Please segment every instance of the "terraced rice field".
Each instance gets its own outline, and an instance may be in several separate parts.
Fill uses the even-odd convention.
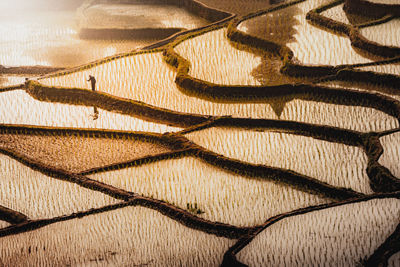
[[[302,11],[294,17],[299,21],[298,25],[293,26],[297,32],[295,35],[296,42],[292,42],[288,44],[288,47],[293,50],[295,58],[303,64],[334,65],[364,63],[371,62],[368,59],[363,57],[354,51],[348,38],[340,36],[319,28],[312,26],[306,19],[306,15],[310,10],[331,2],[326,0],[321,0],[317,1],[307,1],[296,6]]]
[[[86,63],[101,58],[124,52],[128,52],[152,43],[156,39],[118,40],[85,40],[79,39],[78,33],[78,29],[75,22],[75,13],[70,11],[48,12],[45,11],[36,13],[25,13],[13,12],[9,15],[5,13],[0,19],[0,31],[2,44],[0,48],[0,65],[11,66],[43,65],[47,66],[64,67],[72,67]]]
[[[157,132],[162,132],[175,131],[181,129],[178,128],[146,121],[138,118],[98,109],[99,115],[99,119],[93,120],[94,108],[92,107],[54,103],[50,103],[36,100],[24,91],[18,90],[0,93],[0,97],[3,104],[2,107],[1,119],[3,124],[17,124],[62,127],[95,128],[99,129],[130,130]]]
[[[85,10],[85,14],[87,18],[85,27],[98,29],[101,28],[163,28],[182,28],[191,29],[198,28],[207,24],[208,22],[177,6],[156,5],[146,4],[131,5],[123,4],[98,4],[92,6]],[[174,20],[170,18],[174,16]]]
[[[346,14],[343,9],[344,5],[345,4],[339,4],[341,5],[337,5],[334,7],[330,8],[320,14],[335,21],[341,22],[346,24],[350,24],[350,22],[347,15]]]
[[[362,29],[361,32],[366,38],[372,41],[380,43],[387,46],[400,46],[400,19],[394,19],[386,23],[377,25],[378,26],[369,27]],[[383,36],[378,33],[383,33],[381,32],[389,33],[391,34],[386,34]]]
[[[382,145],[385,151],[382,156],[380,160],[380,163],[388,168],[396,177],[400,176],[400,172],[399,165],[395,164],[393,164],[393,159],[399,158],[399,140],[400,136],[397,132],[396,134],[388,135],[381,138]]]
[[[206,130],[189,134],[189,139],[205,148],[228,157],[247,162],[266,165],[279,168],[289,169],[299,173],[313,177],[333,185],[351,188],[356,191],[367,194],[372,192],[369,186],[369,180],[365,172],[367,161],[367,157],[360,148],[347,146],[342,144],[332,143],[311,138],[289,134],[273,132],[257,132],[245,130],[236,131],[231,129],[221,129],[211,128]],[[351,177],[351,181],[347,181],[345,177]]]
[[[107,266],[312,266],[399,266],[400,214],[399,148],[400,128],[399,68],[400,46],[396,41],[396,19],[363,18],[376,24],[354,28],[354,15],[343,8],[347,3],[324,0],[289,1],[271,6],[257,0],[242,2],[202,0],[203,15],[218,16],[224,20],[191,31],[134,52],[116,55],[116,49],[109,54],[95,56],[96,61],[51,74],[34,77],[24,84],[24,76],[6,76],[1,81],[0,104],[0,266],[52,265]],[[15,52],[7,61],[22,65],[31,62]],[[91,74],[98,80],[94,91],[87,80]],[[175,27],[173,19],[166,17],[168,27]],[[35,61],[56,66],[43,58]],[[132,23],[129,18],[120,23]]]
[[[371,201],[359,204],[353,204],[296,216],[285,219],[273,225],[260,234],[255,240],[238,255],[239,259],[250,266],[262,265],[263,262],[269,262],[274,266],[290,265],[292,261],[288,261],[284,254],[291,254],[297,264],[325,265],[328,261],[331,265],[341,266],[354,265],[354,259],[361,259],[373,252],[374,248],[393,232],[398,224],[399,202],[397,198],[378,201]],[[351,242],[357,248],[349,249],[346,244]],[[257,253],[257,249],[261,250],[265,253]],[[291,243],[290,248],[285,244]]]

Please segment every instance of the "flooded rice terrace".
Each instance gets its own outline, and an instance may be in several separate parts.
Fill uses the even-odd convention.
[[[77,0],[53,2],[46,0],[0,0],[0,35],[0,266],[299,266],[400,266],[399,240],[400,236],[400,83],[399,2],[390,0],[297,0],[293,1],[159,0]]]
[[[40,65],[62,67],[72,67],[86,63],[118,53],[127,52],[155,41],[153,40],[142,40],[126,41],[116,40],[112,41],[92,40],[81,40],[78,35],[76,16],[75,12],[71,11],[35,11],[32,13],[25,13],[13,15],[0,16],[0,54],[1,52],[0,64],[4,66],[29,66]]]

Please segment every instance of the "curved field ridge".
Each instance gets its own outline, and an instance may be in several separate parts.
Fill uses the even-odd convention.
[[[334,5],[338,5],[344,2],[340,0],[327,5],[314,9],[307,13],[307,19],[316,24],[331,30],[339,32],[348,36],[351,42],[353,47],[358,48],[372,54],[385,58],[391,58],[400,56],[400,47],[398,47],[383,45],[367,39],[363,36],[361,34],[359,30],[351,25],[336,21],[325,17],[320,14],[323,11],[330,8]]]
[[[370,40],[378,43],[382,43],[384,45],[391,46],[395,46],[399,47],[400,45],[400,38],[399,40],[400,32],[400,19],[397,18],[382,24],[377,25],[366,28],[364,28],[360,30],[361,34]],[[384,34],[376,34],[378,33],[386,33]]]
[[[265,230],[282,221],[292,218],[291,221],[296,220],[298,215],[309,217],[309,215],[315,214],[316,212],[325,211],[324,213],[329,216],[330,209],[341,208],[345,213],[353,212],[349,209],[345,209],[349,205],[363,205],[368,207],[368,202],[383,200],[387,202],[389,201],[396,202],[396,205],[387,207],[387,209],[398,209],[392,215],[389,211],[387,214],[393,218],[393,220],[388,222],[392,227],[392,232],[398,223],[398,213],[400,192],[396,192],[396,193],[372,195],[357,199],[348,201],[340,202],[317,206],[310,207],[293,211],[270,218],[264,223],[263,227],[238,240],[238,242],[234,245],[225,253],[224,260],[221,266],[247,266],[238,261],[236,257],[246,247],[253,242],[253,240]],[[376,248],[369,248],[369,254],[363,256],[374,256],[376,252],[372,251]],[[391,236],[391,232],[387,232],[385,237],[389,236],[389,243]],[[379,260],[379,264],[385,262],[388,258],[383,258],[383,262]],[[285,260],[279,257],[280,252],[275,259],[280,260]],[[298,229],[301,231],[303,227],[294,228],[294,231]],[[376,216],[372,216],[369,220],[375,220]],[[321,258],[317,258],[323,255],[319,255],[314,259],[321,260]],[[379,238],[386,238],[379,235],[376,236]],[[303,257],[300,261],[308,260]],[[333,217],[338,215],[332,213]],[[319,224],[323,227],[326,224]],[[385,244],[388,240],[384,240]],[[334,260],[338,260],[341,258],[337,258]],[[366,202],[366,205],[362,204]],[[354,217],[354,214],[350,215]],[[326,227],[330,227],[328,224]],[[311,257],[311,254],[307,255]],[[345,218],[346,216],[341,217]]]
[[[396,1],[388,1],[382,0],[384,1],[354,0],[345,0],[345,8],[350,12],[367,16],[381,17],[387,14],[391,14],[396,16],[400,16],[400,4]]]
[[[0,135],[6,139],[0,151],[7,162],[1,166],[10,167],[1,179],[15,184],[21,179],[21,186],[3,186],[0,210],[1,264],[19,260],[18,264],[90,264],[119,265],[123,263],[150,265],[178,265],[187,266],[204,265],[243,266],[238,260],[257,264],[274,263],[312,262],[316,264],[357,262],[372,266],[384,265],[397,259],[399,236],[400,182],[394,160],[385,157],[393,152],[399,130],[400,105],[398,100],[380,93],[336,87],[321,86],[322,82],[347,79],[352,84],[371,81],[376,84],[383,77],[383,87],[396,91],[399,75],[354,70],[358,68],[389,65],[400,62],[395,47],[386,47],[366,41],[364,49],[389,59],[359,64],[332,66],[304,66],[294,61],[293,53],[287,46],[249,35],[236,29],[242,21],[303,3],[304,15],[308,12],[326,30],[334,30],[337,21],[323,25],[326,18],[318,14],[340,2],[325,5],[328,1],[309,1],[299,0],[243,16],[231,22],[227,30],[227,37],[237,49],[249,51],[284,63],[282,71],[291,75],[310,76],[309,83],[290,83],[274,86],[249,86],[211,83],[190,76],[191,63],[178,53],[178,46],[209,33],[216,34],[233,19],[233,15],[203,28],[175,35],[150,47],[158,49],[119,55],[76,68],[41,77],[55,78],[75,73],[77,77],[106,62],[116,65],[130,56],[144,55],[151,57],[156,54],[177,70],[175,83],[184,94],[205,100],[217,107],[223,103],[227,105],[237,104],[272,103],[276,112],[281,104],[292,100],[371,108],[388,114],[394,121],[386,131],[364,132],[317,124],[260,118],[223,116],[206,110],[203,114],[174,111],[160,106],[100,92],[93,92],[78,84],[74,88],[54,87],[30,81],[25,84],[26,93],[50,106],[69,105],[91,109],[95,107],[153,123],[175,126],[168,128],[146,128],[139,124],[130,129],[119,130],[90,129],[85,124],[42,127],[31,125],[0,124]],[[58,163],[56,157],[50,162],[35,156],[38,147],[30,147],[32,139],[48,140],[61,139],[65,136],[87,145],[108,140],[115,142],[133,140],[152,147],[164,147],[152,154],[141,154],[136,157],[107,158],[99,164],[89,166],[79,155],[75,158],[88,168],[72,168]],[[354,178],[352,174],[340,174],[332,183],[328,173],[320,174],[280,162],[271,163],[255,148],[258,144],[257,138],[279,143],[274,152],[283,151],[290,159],[297,151],[284,151],[286,139],[314,150],[313,157],[318,158],[319,150],[328,162],[330,147],[339,147],[345,150],[333,150],[333,154],[348,154],[353,150],[357,161],[349,172],[363,172],[361,186],[348,183],[345,179]],[[292,256],[293,262],[282,261],[282,250],[259,251],[264,246],[253,245],[267,240],[271,248],[301,245],[286,254]],[[47,206],[41,189],[56,185],[65,193]],[[397,14],[384,12],[359,28],[387,22]],[[240,139],[226,148],[218,145],[218,139]],[[24,146],[10,146],[10,140],[29,139]],[[226,130],[246,133],[229,136],[214,134]],[[236,153],[235,148],[247,145],[255,151]],[[346,238],[356,233],[353,239],[366,246],[355,247]],[[89,202],[79,201],[85,192],[91,192],[95,198],[86,197]],[[17,87],[4,88],[3,96],[16,92]],[[250,200],[246,208],[236,191]],[[209,142],[204,134],[208,130],[214,138]],[[3,109],[3,117],[11,116],[9,110]],[[41,186],[26,179],[43,181]],[[19,192],[29,192],[27,200]],[[50,151],[55,143],[39,153]],[[225,191],[218,195],[209,189]],[[332,253],[322,253],[328,247]],[[193,248],[200,248],[200,252],[194,253]],[[269,196],[274,199],[263,204]],[[73,240],[66,244],[59,240]],[[308,242],[304,236],[317,242]],[[191,189],[197,183],[198,189]],[[60,245],[68,252],[59,249]],[[66,206],[58,205],[64,201]]]
[[[362,148],[308,138],[303,136],[265,131],[266,132],[258,132],[246,130],[238,130],[227,128],[212,128],[187,135],[190,140],[208,149],[231,158],[253,163],[269,165],[275,167],[289,169],[309,176],[336,186],[351,188],[356,191],[366,194],[372,193],[369,183],[369,179],[366,172],[367,162],[367,157]]]
[[[59,218],[57,223],[50,224],[37,230],[4,237],[0,238],[2,264],[15,266],[38,265],[81,265],[122,266],[128,263],[132,266],[137,265],[166,266],[195,266],[201,264],[209,266],[218,266],[222,260],[224,251],[234,242],[224,237],[220,237],[187,228],[175,221],[152,210],[140,207],[126,206],[132,203],[122,203],[109,207],[105,207],[101,213],[93,211],[91,216],[84,216],[77,214],[71,218]],[[46,225],[47,221],[39,221],[35,223]]]
[[[389,62],[382,61],[382,62],[359,64],[337,65],[338,66],[319,65],[321,66],[299,64],[298,62],[294,62],[293,53],[287,46],[262,38],[250,35],[237,29],[241,22],[257,17],[274,12],[278,10],[304,3],[305,0],[298,0],[276,7],[257,12],[235,19],[229,24],[227,37],[233,42],[252,49],[263,51],[282,58],[284,61],[284,67],[280,70],[284,73],[291,76],[297,76],[321,78],[322,77],[337,80],[344,80],[363,83],[368,82],[382,86],[392,87],[396,87],[396,82],[400,79],[398,75],[384,75],[376,73],[356,71],[352,68],[360,65],[377,64],[388,64]],[[325,29],[349,36],[353,46],[366,52],[380,57],[393,58],[393,63],[398,62],[400,55],[400,47],[390,47],[371,42],[364,38],[355,27],[347,24],[330,19],[319,14],[331,8],[341,4],[344,1],[339,0],[311,10],[307,14],[307,19],[311,22]],[[383,23],[388,20],[382,20],[376,23]]]
[[[238,259],[250,266],[258,266],[265,265],[278,266],[289,265],[293,261],[304,265],[320,266],[328,263],[332,266],[353,266],[370,257],[376,248],[380,246],[395,230],[399,223],[400,215],[400,200],[395,198],[389,198],[345,205],[287,218],[275,224],[270,226],[261,233],[238,255]],[[264,253],[257,252],[260,248]],[[352,244],[350,250],[348,244]],[[257,254],[262,256],[258,259]]]
[[[209,221],[216,221],[240,227],[250,227],[262,224],[265,218],[287,211],[307,206],[331,202],[325,196],[317,196],[294,188],[290,188],[284,185],[262,179],[250,179],[237,174],[218,169],[193,157],[185,157],[185,158],[156,162],[148,165],[136,166],[115,171],[92,174],[89,178],[129,191],[140,192],[144,195],[163,200],[176,206],[185,209],[192,204],[196,203],[199,210],[198,216]],[[209,188],[217,188],[218,192],[210,194]],[[254,215],[254,210],[259,211]]]
[[[0,155],[1,170],[0,199],[0,205],[7,208],[23,214],[31,219],[35,219],[58,216],[75,212],[82,211],[115,203],[115,199],[104,194],[80,187],[79,185],[66,183],[62,181],[54,180],[51,176],[23,165],[15,160],[5,155]],[[22,220],[22,216],[20,216],[19,224],[28,219]],[[1,150],[2,154],[6,151]],[[8,218],[12,215],[9,213]],[[53,190],[45,190],[49,188]]]
[[[0,220],[3,221],[13,224],[16,224],[26,222],[28,219],[29,218],[25,215],[21,213],[7,208],[3,206],[0,206]]]
[[[37,125],[55,127],[72,127],[102,129],[126,130],[135,129],[139,131],[160,132],[178,131],[180,127],[174,127],[133,117],[126,114],[118,114],[118,108],[117,104],[113,110],[111,100],[107,104],[104,109],[99,106],[98,110],[98,118],[93,121],[94,109],[95,104],[85,106],[72,105],[80,101],[78,100],[68,102],[68,97],[64,97],[56,103],[50,103],[42,101],[38,101],[35,97],[31,97],[27,92],[20,90],[14,90],[0,93],[0,101],[3,103],[1,107],[0,118],[2,123],[16,124]],[[81,101],[90,101],[90,98]],[[51,93],[48,97],[51,98]]]

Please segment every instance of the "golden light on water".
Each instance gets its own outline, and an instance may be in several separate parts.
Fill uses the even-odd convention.
[[[20,70],[42,69],[25,66],[40,65],[64,67],[68,70],[44,77],[0,74],[0,86],[22,83],[28,76],[39,81],[0,90],[0,151],[0,176],[0,266],[87,265],[114,266],[132,265],[167,266],[220,266],[227,249],[252,233],[258,233],[236,256],[238,260],[252,266],[324,265],[351,266],[372,254],[393,232],[399,222],[400,200],[390,195],[372,195],[380,184],[381,167],[399,178],[400,139],[399,116],[378,105],[399,104],[399,97],[380,92],[381,96],[353,82],[347,89],[335,81],[318,80],[312,87],[308,80],[300,81],[282,71],[288,57],[258,53],[248,49],[245,37],[241,46],[234,46],[227,27],[206,26],[203,33],[199,28],[203,22],[192,17],[199,16],[175,5],[143,4],[115,4],[115,0],[96,1],[85,10],[93,16],[92,25],[101,25],[98,38],[121,31],[133,24],[138,28],[128,28],[130,33],[148,26],[195,28],[193,37],[183,32],[179,44],[149,51],[137,51],[115,57],[109,56],[133,50],[150,41],[134,40],[111,40],[85,39],[74,22],[75,10],[53,9],[57,4],[77,2],[82,0],[0,0],[0,11],[7,15],[0,17],[0,65],[23,66]],[[368,62],[355,52],[348,38],[313,26],[305,19],[308,12],[333,0],[306,0],[293,5],[293,10],[277,10],[266,15],[270,23],[250,23],[243,17],[238,29],[250,35],[255,32],[289,45],[296,58],[292,63],[336,65],[345,62]],[[272,99],[276,88],[267,87],[255,72],[261,66],[267,80],[278,74],[288,78],[279,84],[285,91]],[[389,64],[357,68],[398,75],[398,65]],[[5,209],[25,216],[22,223],[2,218]],[[329,9],[325,16],[346,21],[341,7]],[[175,68],[184,62],[180,57],[190,62],[190,68]],[[88,79],[90,74],[96,78],[95,91]],[[249,5],[261,0],[236,0],[231,2],[247,1]],[[351,88],[354,99],[344,99]],[[399,42],[394,33],[387,42]],[[35,219],[55,220],[49,225]],[[230,0],[197,0],[203,2],[222,2]],[[266,229],[258,232],[259,226],[267,221]],[[294,90],[294,96],[286,94],[286,88]],[[327,204],[320,211],[314,205]],[[187,78],[188,83],[180,83],[180,77]],[[33,226],[26,232],[26,223]]]

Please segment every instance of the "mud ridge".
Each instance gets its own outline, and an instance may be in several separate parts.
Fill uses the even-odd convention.
[[[365,0],[345,0],[345,5],[344,7],[348,12],[372,17],[382,17],[387,14],[395,15],[396,16],[400,16],[400,5],[396,4],[387,4],[373,3],[369,1]]]
[[[0,220],[5,221],[12,224],[17,224],[25,222],[29,220],[27,216],[19,212],[5,207],[0,205]]]
[[[363,263],[365,267],[382,266],[388,266],[388,261],[391,256],[400,251],[400,223],[396,228],[394,232],[389,236],[381,246],[377,248],[371,256]]]
[[[74,183],[85,188],[101,192],[117,199],[127,201],[131,201],[133,205],[137,205],[153,209],[174,220],[188,227],[208,233],[231,238],[237,238],[258,227],[239,227],[217,222],[212,222],[198,217],[189,212],[166,202],[139,195],[135,193],[129,192],[91,179],[84,176],[71,173],[61,170],[49,167],[30,159],[26,159],[23,155],[11,152],[0,148],[0,152],[15,159],[23,164],[48,176],[61,180]],[[25,222],[20,225],[10,227],[0,230],[0,237],[4,236],[32,230],[32,224],[34,229],[62,220],[66,220],[62,216],[55,219],[45,220],[39,220],[36,222]],[[77,217],[77,215],[71,215],[69,218],[67,215],[66,219],[72,219]],[[78,214],[84,215],[87,213],[83,212]],[[104,209],[99,210],[104,212]]]
[[[400,56],[400,47],[388,46],[382,45],[371,41],[362,36],[358,29],[350,25],[327,18],[321,15],[320,13],[330,8],[340,4],[344,2],[343,0],[338,0],[340,1],[335,1],[329,4],[315,9],[308,12],[306,16],[307,20],[314,23],[320,27],[334,31],[346,35],[350,39],[352,46],[360,49],[370,54],[385,58],[392,58]],[[377,20],[373,25],[386,22],[388,20]]]
[[[247,266],[237,260],[235,255],[236,255],[244,248],[259,234],[270,226],[286,218],[298,215],[305,214],[315,211],[331,208],[344,205],[362,202],[374,199],[395,198],[400,198],[400,192],[376,194],[370,195],[339,202],[330,203],[316,206],[312,206],[292,211],[275,216],[270,218],[266,221],[262,227],[255,231],[244,237],[239,239],[236,244],[229,248],[227,252],[225,253],[223,262],[220,267],[237,266]]]
[[[289,76],[300,77],[313,77],[317,78],[330,77],[329,80],[340,80],[374,84],[385,87],[394,88],[398,89],[397,83],[400,79],[399,75],[395,75],[372,72],[366,72],[352,69],[361,64],[354,64],[334,66],[325,65],[315,66],[302,65],[293,61],[293,52],[285,45],[278,44],[243,32],[237,29],[238,26],[241,22],[254,17],[264,15],[278,9],[267,9],[262,11],[232,20],[227,28],[227,37],[238,49],[259,51],[259,53],[266,53],[276,57],[280,57],[284,63],[281,72]],[[364,38],[355,27],[329,19],[318,13],[335,5],[341,4],[344,0],[339,0],[313,10],[309,11],[307,15],[307,19],[319,27],[341,34],[348,35],[352,42],[353,46],[376,56],[384,57],[390,59],[380,62],[376,62],[373,64],[387,64],[392,61],[398,61],[400,54],[400,47],[394,47],[384,46],[370,41]],[[299,0],[287,3],[284,7],[293,6],[306,0]],[[373,25],[386,22],[387,20],[376,21]]]

